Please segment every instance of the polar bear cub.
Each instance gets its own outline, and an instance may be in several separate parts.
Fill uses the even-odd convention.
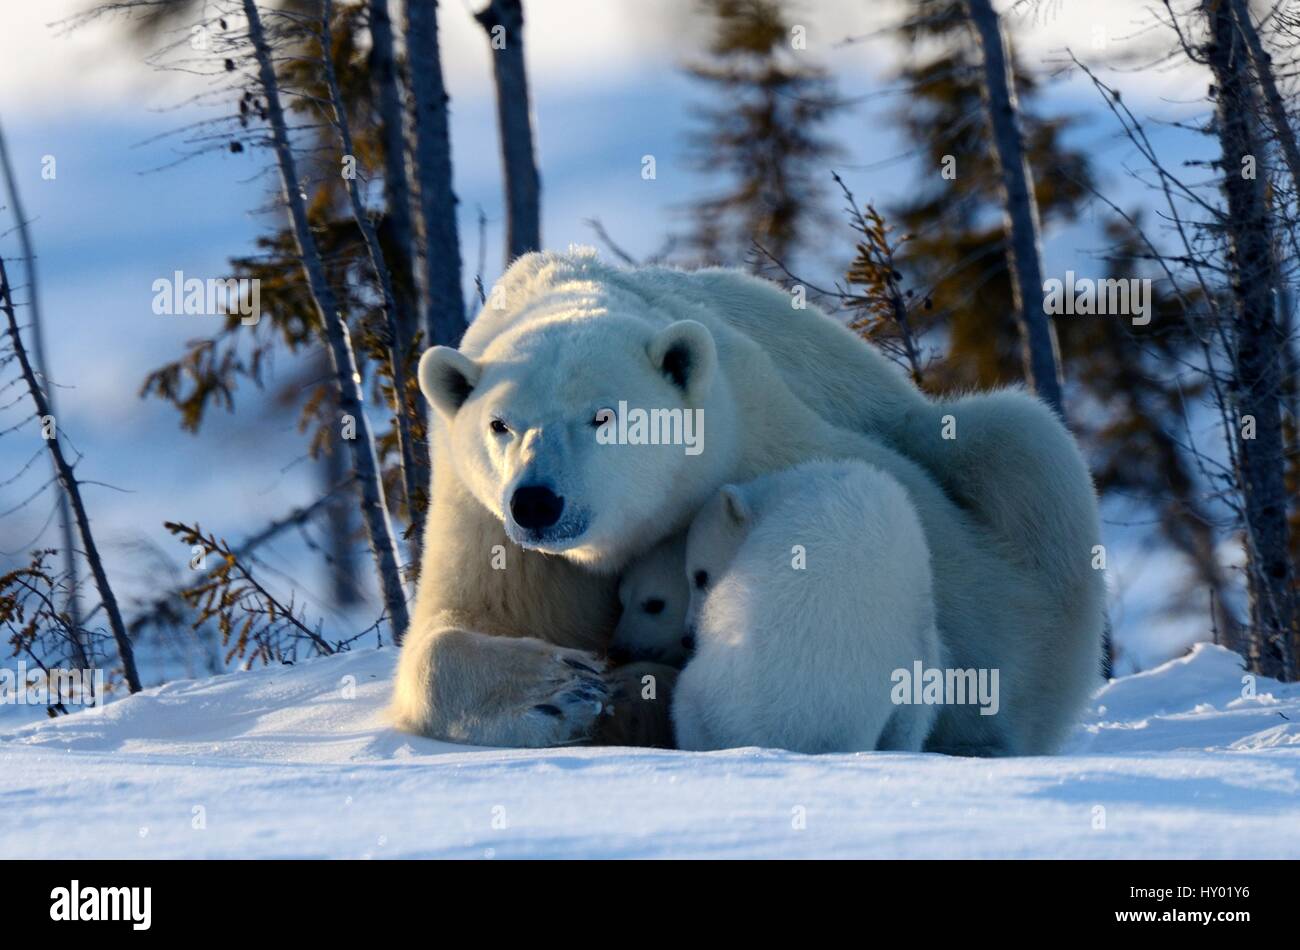
[[[893,670],[941,666],[928,545],[910,496],[897,480],[879,469],[857,461],[815,461],[722,489],[701,509],[687,532],[686,577],[689,586],[688,637],[694,637],[695,653],[678,680],[671,712],[679,749],[703,750],[755,745],[809,753],[921,749],[937,712],[935,705],[895,705],[891,699]]]
[[[685,635],[685,620],[689,599],[689,590],[684,580],[686,536],[684,532],[662,542],[628,566],[620,578],[618,592],[622,610],[607,654],[615,661],[652,661],[681,668],[689,657],[692,645]]]

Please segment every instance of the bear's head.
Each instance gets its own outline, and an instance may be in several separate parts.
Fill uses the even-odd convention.
[[[746,493],[746,486],[725,484],[698,512],[688,530],[685,551],[685,579],[690,591],[685,620],[685,642],[692,647],[698,621],[709,593],[725,574],[751,530],[754,518],[752,504]]]
[[[459,477],[481,504],[501,520],[509,537],[523,547],[562,556],[603,571],[616,571],[629,559],[685,525],[695,510],[728,476],[736,441],[730,396],[718,370],[718,353],[713,336],[703,324],[689,320],[659,323],[602,309],[589,313],[531,320],[494,338],[477,360],[453,348],[438,346],[423,353],[418,372],[421,389],[449,426],[449,453]]]
[[[609,658],[619,661],[653,661],[680,668],[689,657],[689,647],[685,637],[685,620],[689,598],[689,592],[683,574],[685,559],[685,535],[679,535],[660,544],[630,564],[620,578],[618,592],[622,610],[609,649]]]

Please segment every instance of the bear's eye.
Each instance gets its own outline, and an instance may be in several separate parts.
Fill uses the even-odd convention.
[[[703,570],[695,571],[694,577],[694,581],[696,588],[702,590],[707,586],[709,578],[707,572]]]
[[[496,434],[506,434],[510,431],[508,427],[502,420],[494,418],[490,422],[489,426],[491,431]]]
[[[614,419],[614,413],[612,409],[607,408],[603,408],[596,411],[590,423],[595,428],[599,428]]]
[[[652,615],[657,615],[661,613],[665,606],[664,600],[657,598],[652,598],[643,603],[642,608],[645,613]]]

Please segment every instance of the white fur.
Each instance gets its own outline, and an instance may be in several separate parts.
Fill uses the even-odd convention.
[[[690,651],[684,640],[689,591],[683,578],[686,539],[684,533],[664,541],[629,565],[622,574],[619,585],[621,612],[610,646],[611,656],[617,649],[633,661],[651,660],[679,668],[686,662]]]
[[[790,297],[771,284],[735,271],[618,270],[589,253],[525,255],[509,269],[464,337],[457,358],[436,348],[421,361],[420,383],[432,401],[432,488],[419,593],[398,671],[393,708],[396,723],[411,731],[468,742],[535,747],[589,736],[599,722],[589,674],[555,657],[596,666],[617,620],[617,574],[630,560],[684,527],[719,487],[828,455],[858,457],[888,471],[909,491],[933,553],[939,634],[957,666],[1001,669],[1001,713],[983,718],[944,710],[929,746],[943,751],[994,754],[1048,752],[1064,736],[1097,677],[1103,614],[1103,578],[1090,567],[1099,526],[1091,480],[1069,433],[1039,401],[1013,390],[938,402],[921,395],[890,361],[815,308],[792,309]],[[678,446],[596,446],[590,416],[622,399],[633,405],[704,410],[704,452],[690,457]],[[565,498],[565,517],[553,532],[531,536],[511,522],[508,503],[515,486],[542,478]],[[687,347],[691,372],[683,387],[671,379],[661,358],[669,341]],[[509,417],[507,437],[488,431],[494,412]],[[945,416],[955,419],[957,439],[943,439]],[[498,545],[507,569],[494,568]]]
[[[922,527],[905,489],[884,472],[856,461],[812,462],[725,489],[702,509],[689,531],[683,580],[692,583],[690,623],[695,635],[695,653],[677,681],[672,713],[679,748],[704,750],[753,745],[810,753],[921,749],[937,709],[932,705],[894,705],[892,672],[941,665],[941,650],[936,626],[929,551]]]

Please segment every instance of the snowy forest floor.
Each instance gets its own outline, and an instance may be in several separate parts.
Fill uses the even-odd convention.
[[[887,753],[814,757],[752,748],[708,754],[625,748],[573,748],[527,751],[456,746],[397,733],[382,720],[397,652],[371,649],[299,664],[168,684],[87,712],[24,725],[0,717],[0,857],[875,857],[1300,857],[1300,685],[1259,680],[1255,697],[1242,698],[1241,659],[1220,648],[1201,644],[1190,655],[1102,687],[1066,748],[1059,756],[988,760]]]

